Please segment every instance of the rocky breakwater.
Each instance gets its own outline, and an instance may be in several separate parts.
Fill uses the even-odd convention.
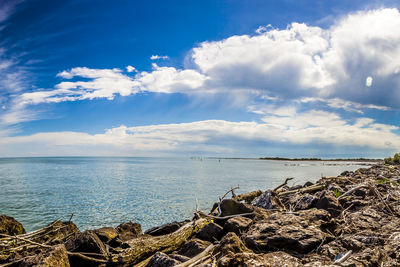
[[[252,192],[236,196],[231,190],[216,203],[209,214],[197,210],[191,221],[176,222],[150,229],[143,234],[139,224],[128,222],[115,228],[109,227],[81,232],[72,222],[63,222],[57,221],[41,229],[31,233],[25,233],[22,226],[11,217],[0,216],[0,266],[217,266],[400,266],[400,166],[381,163],[352,172],[345,172],[336,177],[324,177],[314,184],[309,182],[302,186],[287,186],[288,179],[280,186],[272,190]],[[229,199],[225,196],[232,193],[232,197]]]

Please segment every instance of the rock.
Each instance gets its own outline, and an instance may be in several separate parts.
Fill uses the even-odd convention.
[[[150,260],[146,266],[147,267],[169,267],[174,266],[181,263],[181,262],[174,259],[162,252],[158,252],[154,254],[154,255]]]
[[[382,262],[383,264],[385,258],[387,257],[384,251],[383,251],[379,248],[366,248],[366,249],[360,252],[353,255],[344,263],[340,266],[349,266],[347,267],[354,266],[382,266]],[[391,266],[400,266],[397,264],[393,265]]]
[[[190,260],[190,258],[185,256],[173,253],[172,254],[168,255],[172,258],[176,260],[181,262],[185,262],[189,260]]]
[[[99,238],[102,242],[108,242],[117,237],[119,233],[118,232],[115,228],[109,227],[105,227],[98,229],[94,230],[95,233]]]
[[[238,253],[246,252],[250,252],[250,250],[246,247],[235,233],[231,232],[229,232],[222,238],[220,243],[216,248],[214,252],[214,254],[219,253],[221,253],[221,255],[230,255]]]
[[[225,257],[220,259],[217,263],[219,267],[240,266],[246,267],[248,266],[271,267],[284,266],[291,267],[302,266],[298,259],[284,252],[273,252],[266,254],[242,253],[238,253],[231,257]]]
[[[220,207],[222,212],[221,213],[221,217],[246,213],[252,213],[254,209],[251,205],[243,203],[241,203],[235,200],[231,199],[225,199],[221,201]],[[215,215],[218,214],[218,207],[217,203],[215,203],[212,209],[212,213]]]
[[[260,207],[266,209],[278,209],[281,207],[274,192],[271,190],[267,190],[262,194],[251,202],[252,205],[258,207]]]
[[[307,181],[304,185],[303,187],[308,187],[313,185],[315,184],[309,181]]]
[[[331,183],[333,184],[329,184],[327,188],[327,190],[331,191],[335,194],[336,194],[340,195],[344,193],[343,189],[338,185],[335,183]],[[337,195],[336,197],[338,197]]]
[[[74,252],[86,252],[100,254],[106,256],[108,253],[106,248],[94,231],[88,230],[77,235],[76,237],[65,242],[65,246],[67,251]],[[69,255],[69,259],[71,266],[98,266],[94,262],[88,261],[79,257]]]
[[[157,236],[169,234],[176,231],[177,230],[186,223],[187,223],[187,221],[179,222],[175,222],[177,221],[170,223],[166,224],[156,227],[151,228],[145,231],[145,234],[148,234],[153,236]]]
[[[207,241],[213,242],[217,240],[220,240],[223,234],[223,228],[219,225],[212,222],[202,228],[196,235],[197,238]]]
[[[341,214],[342,208],[336,196],[330,191],[323,191],[316,193],[316,197],[318,197],[319,198],[315,205],[316,209],[322,209],[327,211],[332,215],[330,216],[335,217]]]
[[[191,258],[202,252],[205,249],[211,244],[210,242],[201,240],[196,238],[194,238],[185,242],[177,252],[178,254]]]
[[[50,267],[58,266],[59,267],[69,267],[70,263],[68,258],[67,251],[64,245],[60,244],[50,249],[41,249],[39,253],[32,257],[26,257],[25,259],[18,263],[18,266],[23,267],[33,266]]]
[[[317,202],[317,198],[316,197],[312,195],[307,193],[303,194],[299,193],[297,193],[293,195],[289,198],[290,207],[291,205],[293,207],[293,211],[310,209],[314,207],[316,202]]]
[[[263,192],[261,190],[258,190],[250,192],[242,194],[241,194],[233,198],[235,200],[241,202],[239,201],[244,201],[249,204],[257,197],[260,196]]]
[[[252,222],[252,220],[251,219],[240,216],[236,216],[238,217],[234,217],[227,220],[224,225],[224,230],[227,232],[233,232],[238,235],[241,235],[249,226]]]
[[[87,252],[101,254],[106,255],[107,251],[104,245],[94,231],[90,230],[87,230],[77,235],[76,237],[65,242],[65,246],[68,251],[75,252]]]
[[[142,232],[141,225],[137,223],[129,222],[121,224],[116,228],[119,234],[118,236],[120,240],[125,241],[135,238],[142,234]]]
[[[268,218],[262,221],[254,223],[243,237],[247,246],[253,250],[267,252],[271,250],[281,250],[283,249],[305,254],[316,248],[321,244],[323,240],[329,241],[333,239],[331,235],[326,233],[321,230],[325,225],[330,223],[330,217],[329,213],[323,210],[313,209],[301,211],[295,214],[274,213]]]
[[[0,234],[12,235],[16,235],[25,234],[26,232],[24,228],[21,223],[20,223],[12,217],[11,217],[4,215],[0,215]]]

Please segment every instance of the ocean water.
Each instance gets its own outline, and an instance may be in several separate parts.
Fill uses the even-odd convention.
[[[239,185],[238,194],[259,189],[264,190],[275,187],[283,182],[286,177],[295,177],[291,184],[302,184],[307,181],[315,181],[324,176],[335,176],[346,170],[355,170],[363,166],[353,162],[294,162],[259,160],[219,159],[161,158],[148,158],[114,157],[110,158],[98,157],[60,157],[58,158],[0,158],[0,213],[14,217],[23,224],[27,231],[38,229],[57,219],[68,220],[73,213],[73,220],[81,230],[98,228],[105,226],[116,226],[123,222],[132,221],[140,223],[144,229],[176,220],[190,219],[193,215],[197,199],[201,210],[208,211],[219,197],[232,187]]]

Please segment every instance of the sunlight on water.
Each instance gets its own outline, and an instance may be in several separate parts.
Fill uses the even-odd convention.
[[[195,208],[195,199],[198,198],[201,210],[208,211],[214,202],[231,187],[241,185],[237,193],[241,193],[259,189],[263,190],[277,186],[287,177],[295,177],[294,184],[302,184],[306,181],[315,181],[323,175],[328,176],[338,175],[345,170],[354,170],[360,167],[351,163],[329,164],[321,162],[296,162],[253,160],[210,159],[202,160],[150,158],[66,158],[32,158],[0,159],[0,214],[6,214],[14,217],[22,223],[28,231],[35,230],[59,218],[67,219],[74,213],[73,221],[82,229],[91,229],[104,226],[114,226],[127,221],[137,221],[145,229],[171,221],[191,218]]]

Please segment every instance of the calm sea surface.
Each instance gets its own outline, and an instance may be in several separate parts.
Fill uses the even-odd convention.
[[[109,226],[116,226],[122,222],[131,221],[139,222],[144,230],[174,220],[190,219],[195,209],[197,197],[201,209],[207,212],[215,201],[233,186],[241,185],[237,193],[242,193],[254,190],[272,188],[283,182],[286,177],[295,177],[294,184],[302,184],[306,181],[315,181],[322,176],[335,176],[346,170],[355,170],[363,166],[348,163],[326,162],[292,162],[257,160],[211,159],[195,160],[187,158],[114,158],[78,157],[61,157],[59,158],[0,158],[0,213],[14,217],[23,224],[27,231],[38,229],[57,219],[69,220],[70,214],[74,214],[73,220],[81,230]]]

